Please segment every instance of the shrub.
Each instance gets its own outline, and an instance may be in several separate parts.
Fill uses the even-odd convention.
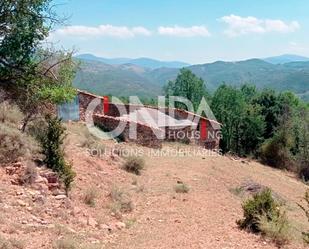
[[[0,105],[0,123],[6,123],[14,126],[18,126],[22,121],[24,117],[22,113],[16,105],[13,105],[6,102],[2,102]]]
[[[285,212],[282,213],[280,210],[280,205],[273,199],[271,189],[266,189],[261,192],[254,195],[252,199],[247,200],[243,205],[244,219],[236,221],[240,228],[256,233],[260,233],[265,236],[270,238],[279,246],[281,246],[289,241],[290,237],[290,226],[287,218]]]
[[[44,137],[47,131],[47,127],[48,125],[46,121],[43,117],[39,117],[29,122],[29,123],[27,127],[27,134],[28,134],[33,137],[39,141]]]
[[[1,235],[0,238],[0,249],[11,249],[11,245],[9,241],[3,237]]]
[[[31,154],[31,152],[35,153],[37,146],[34,140],[30,137],[29,137],[22,133],[17,129],[13,127],[7,125],[3,123],[0,123],[0,162],[3,163],[15,162],[21,157],[29,157]]]
[[[293,164],[290,153],[288,147],[284,145],[283,138],[279,135],[275,135],[275,136],[267,140],[261,145],[260,150],[260,156],[262,160],[262,162],[273,167],[279,168],[282,169],[292,169],[291,165]]]
[[[309,223],[309,190],[307,190],[305,194],[304,201],[306,202],[306,206],[304,207],[303,205],[299,204],[298,205],[304,212],[308,220]],[[305,243],[309,244],[309,231],[301,233],[303,234],[303,238],[305,242]]]
[[[54,242],[53,247],[55,249],[76,249],[78,248],[78,244],[76,240],[73,238],[69,237],[65,237],[65,238],[60,239]]]
[[[11,239],[9,240],[13,248],[17,249],[21,249],[25,248],[25,241],[20,240],[16,239],[12,238],[14,239]]]
[[[92,187],[88,189],[87,189],[84,195],[84,203],[90,206],[94,207],[95,205],[95,200],[98,196],[98,192],[96,188]]]
[[[45,136],[40,137],[40,143],[41,141],[43,151],[42,151],[45,156],[44,162],[45,162],[47,166],[57,172],[61,172],[61,167],[62,169],[63,163],[64,153],[62,148],[64,137],[65,128],[61,125],[61,120],[55,117],[52,117],[48,115],[46,118],[48,124]]]
[[[261,192],[254,195],[252,199],[247,200],[242,206],[244,213],[244,219],[236,221],[241,229],[246,229],[253,232],[261,232],[260,223],[260,217],[264,215],[268,222],[278,217],[280,213],[279,206],[273,198],[272,193],[270,189],[266,189]]]
[[[120,189],[116,187],[113,187],[111,192],[110,194],[112,201],[113,199],[113,204],[111,207],[112,210],[116,215],[122,212],[131,212],[133,209],[133,204],[129,195]]]
[[[72,182],[73,182],[76,175],[72,168],[72,164],[70,163],[65,162],[64,159],[63,160],[60,173],[60,177],[64,185],[67,196],[68,194],[68,193],[71,189]]]
[[[30,184],[30,185],[34,183],[38,175],[37,169],[35,165],[31,163],[28,163],[28,164],[23,175],[21,177],[21,179],[20,179],[23,184]]]
[[[129,172],[133,173],[137,175],[140,175],[140,171],[144,168],[145,163],[143,158],[135,156],[132,156],[127,158],[123,166],[124,169]]]
[[[272,219],[270,221],[266,215],[262,215],[259,220],[259,226],[261,231],[263,235],[269,238],[279,247],[280,247],[286,244],[290,241],[291,237],[291,227],[285,213],[283,213],[278,216],[276,216]]]
[[[64,152],[62,148],[64,137],[65,128],[61,125],[61,120],[56,117],[46,116],[47,124],[47,130],[45,136],[41,137],[40,141],[43,149],[43,153],[45,157],[44,161],[49,168],[58,173],[64,184],[67,195],[72,183],[76,174],[72,169],[72,164],[66,162],[64,156]]]
[[[185,183],[177,183],[175,187],[174,188],[175,192],[178,193],[188,193],[190,189],[189,188]]]

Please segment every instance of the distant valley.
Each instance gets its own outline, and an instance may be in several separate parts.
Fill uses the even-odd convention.
[[[262,59],[251,59],[243,61],[231,62],[218,61],[213,63],[209,63],[197,65],[192,65],[182,62],[165,62],[147,58],[131,59],[126,58],[112,59],[105,59],[88,54],[75,57],[81,61],[80,69],[77,74],[74,83],[76,87],[95,93],[102,95],[111,94],[111,95],[124,96],[137,95],[143,97],[153,97],[162,93],[162,87],[170,80],[174,80],[179,72],[179,68],[186,67],[205,81],[207,89],[212,92],[223,83],[239,86],[245,83],[250,83],[255,85],[259,88],[271,88],[280,91],[290,90],[296,93],[305,100],[309,100],[309,58],[291,55],[286,55]]]

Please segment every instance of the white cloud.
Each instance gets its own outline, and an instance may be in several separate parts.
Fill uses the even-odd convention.
[[[180,37],[190,37],[199,36],[206,37],[210,36],[210,33],[207,28],[208,27],[202,26],[182,27],[178,26],[168,27],[160,26],[158,29],[158,33],[161,35],[175,36]]]
[[[140,26],[131,28],[124,26],[115,26],[107,24],[108,25],[102,25],[94,27],[90,26],[68,26],[64,28],[59,29],[54,32],[55,35],[68,36],[76,36],[86,38],[90,36],[102,36],[111,37],[126,38],[130,38],[134,37],[138,35],[149,36],[151,35],[151,31],[145,28]]]
[[[246,17],[236,16],[238,15],[231,15],[223,17],[219,19],[228,25],[228,27],[224,33],[229,36],[236,36],[240,35],[253,33],[262,34],[270,32],[287,33],[293,32],[300,28],[298,21],[293,21],[289,23],[285,22],[281,20],[267,19],[259,19],[255,17],[250,16]]]

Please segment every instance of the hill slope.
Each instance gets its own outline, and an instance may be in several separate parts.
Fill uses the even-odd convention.
[[[263,88],[268,87],[280,91],[290,90],[299,94],[303,94],[309,91],[309,62],[294,62],[276,65],[257,59],[235,62],[226,62],[220,61],[198,65],[194,65],[187,67],[204,80],[208,89],[213,92],[224,82],[231,85],[239,86],[245,83],[250,83],[255,85],[259,88]],[[130,64],[120,65],[110,65],[91,60],[85,60],[75,80],[75,85],[80,88],[100,94],[104,94],[108,93],[116,95],[124,95],[128,96],[132,94],[144,96],[154,96],[161,93],[162,87],[169,80],[174,80],[179,72],[179,69],[175,68],[161,67],[162,68],[151,69]]]
[[[171,151],[173,155],[151,156],[151,149],[128,143],[118,144],[105,140],[99,142],[108,151],[113,148],[118,151],[136,151],[145,158],[145,168],[140,176],[136,176],[121,169],[124,159],[116,155],[107,153],[100,157],[90,155],[88,148],[82,146],[90,138],[84,125],[70,122],[67,126],[68,135],[65,142],[66,154],[77,174],[69,199],[57,189],[49,189],[42,177],[33,186],[12,184],[17,176],[15,172],[9,172],[10,166],[6,165],[0,167],[1,218],[0,227],[1,246],[5,242],[23,245],[15,248],[35,249],[66,248],[115,248],[141,249],[148,248],[178,248],[182,249],[193,248],[205,248],[220,249],[224,248],[269,249],[278,248],[270,241],[238,229],[235,221],[243,216],[241,205],[245,197],[237,190],[245,182],[251,181],[271,188],[284,202],[287,208],[287,215],[298,229],[309,229],[309,225],[300,207],[296,204],[304,194],[307,186],[290,174],[264,166],[256,162],[214,155],[198,155],[193,157],[189,152],[176,157],[173,152],[193,150],[197,147],[182,144],[166,143],[162,150]],[[175,193],[174,187],[178,181],[183,181],[191,188],[188,194]],[[121,203],[128,205],[128,199],[134,209],[119,213],[119,198],[126,197]],[[304,248],[296,241],[301,232],[297,231],[294,240],[285,249],[297,249]],[[93,192],[94,204],[87,204],[85,197]]]
[[[309,61],[309,58],[302,56],[294,55],[290,54],[286,54],[278,56],[270,57],[263,59],[265,61],[274,64],[282,64],[292,62],[305,61]]]
[[[101,62],[113,65],[127,64],[131,64],[143,67],[154,69],[162,67],[179,68],[189,66],[189,64],[184,62],[176,61],[162,61],[144,57],[140,58],[133,59],[129,58],[104,58],[95,56],[91,54],[82,54],[77,56],[76,57],[76,58],[84,60],[89,60]]]

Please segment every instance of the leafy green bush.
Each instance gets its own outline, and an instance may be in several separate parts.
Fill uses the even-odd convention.
[[[124,169],[129,172],[133,173],[137,175],[140,175],[140,171],[144,168],[145,162],[143,158],[135,156],[132,156],[127,158],[123,166]]]
[[[261,232],[260,223],[260,217],[264,214],[268,221],[270,221],[276,218],[280,215],[279,206],[273,198],[272,193],[270,189],[267,189],[263,191],[254,195],[252,199],[247,200],[242,206],[244,214],[244,219],[236,221],[237,223],[240,227],[240,228],[248,230],[254,232]]]
[[[284,169],[282,168],[288,169],[292,169],[291,165],[293,164],[289,150],[288,142],[286,136],[285,138],[283,134],[276,134],[275,136],[265,141],[262,145],[260,149],[260,155],[263,162],[264,163],[274,167]]]
[[[245,229],[251,232],[260,233],[265,236],[270,238],[275,243],[279,246],[281,246],[289,242],[291,233],[290,229],[290,225],[285,212],[280,212],[280,205],[273,199],[271,189],[266,189],[261,192],[254,195],[252,199],[247,200],[243,205],[244,219],[236,221],[241,229]]]
[[[52,117],[48,115],[46,118],[47,122],[47,127],[46,134],[40,138],[41,143],[45,157],[44,161],[49,168],[58,173],[64,184],[67,194],[75,177],[75,173],[72,169],[72,165],[66,162],[64,156],[64,152],[62,148],[64,137],[65,128],[61,125],[61,120],[56,117]]]

